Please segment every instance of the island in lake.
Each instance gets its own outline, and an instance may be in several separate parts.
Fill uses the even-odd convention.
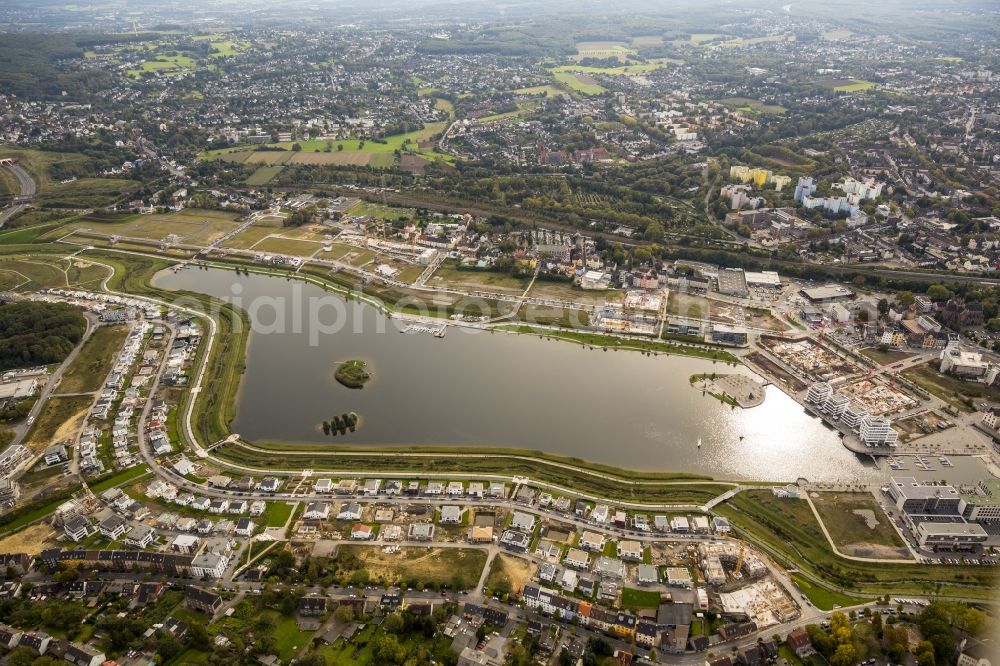
[[[335,373],[335,379],[345,387],[358,389],[363,388],[366,383],[370,380],[371,375],[367,370],[365,361],[355,359],[342,362],[338,367]]]

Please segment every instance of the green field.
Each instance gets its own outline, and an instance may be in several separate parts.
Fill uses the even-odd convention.
[[[626,587],[622,590],[620,608],[627,610],[637,611],[644,609],[654,609],[659,606],[660,598],[659,592],[655,591],[634,589]]]
[[[905,560],[910,558],[905,545],[887,517],[869,493],[849,493],[821,492],[811,499],[831,537],[840,550],[856,556],[898,557]],[[863,515],[856,512],[872,512],[877,523],[874,529],[870,528]]]
[[[284,166],[279,165],[275,166],[264,166],[260,167],[246,179],[245,184],[252,186],[263,186],[270,182],[284,169]]]
[[[93,392],[102,388],[104,381],[130,330],[126,325],[98,326],[86,342],[73,362],[66,370],[57,389],[57,393],[78,393]]]
[[[282,254],[287,254],[300,257],[309,257],[318,250],[322,249],[322,245],[318,242],[281,238],[272,237],[265,238],[252,247],[256,251],[268,252]]]
[[[281,527],[285,525],[292,514],[295,504],[286,502],[268,502],[264,513],[258,518],[256,522],[267,527]]]
[[[544,94],[547,97],[553,97],[565,95],[565,92],[551,85],[541,85],[532,87],[518,89],[511,91],[516,94],[525,95],[540,95]]]
[[[877,84],[863,80],[853,80],[853,82],[848,84],[840,85],[834,87],[833,90],[839,92],[855,92],[867,90],[875,87]]]
[[[580,75],[567,72],[554,72],[553,75],[556,80],[574,90],[582,93],[586,95],[599,95],[607,91],[601,86],[585,75]]]
[[[137,69],[128,70],[127,75],[132,78],[138,78],[147,73],[191,71],[196,68],[197,62],[192,58],[188,56],[175,55],[173,56],[157,56],[156,59],[143,62],[141,66]]]
[[[236,214],[223,211],[186,208],[180,211],[160,214],[133,216],[122,221],[110,222],[101,222],[88,217],[64,226],[59,232],[67,233],[71,230],[88,229],[97,233],[159,241],[170,235],[178,236],[179,242],[197,245],[206,245],[216,240],[238,226]]]
[[[93,484],[88,484],[93,493],[98,494],[110,488],[124,485],[134,483],[139,480],[145,475],[151,473],[147,465],[137,465],[106,477]]]
[[[573,65],[560,66],[550,69],[554,73],[568,73],[600,74],[616,76],[625,75],[638,75],[647,74],[662,68],[665,64],[662,62],[649,62],[650,63],[624,65],[616,67],[600,67]]]
[[[428,140],[445,130],[446,122],[427,123],[424,128],[411,132],[389,136],[379,140],[351,139],[331,140],[331,151],[326,153],[328,142],[324,139],[303,140],[273,143],[267,146],[283,149],[288,152],[265,153],[256,152],[245,146],[240,146],[207,151],[200,156],[204,159],[223,159],[229,161],[240,161],[271,156],[294,162],[299,161],[321,163],[328,161],[332,163],[349,159],[354,154],[368,155],[372,158],[378,156],[394,158],[394,152],[398,150],[412,153],[430,160],[453,161],[454,157],[426,149],[420,148],[419,144]],[[302,151],[293,152],[292,148],[297,143]]]

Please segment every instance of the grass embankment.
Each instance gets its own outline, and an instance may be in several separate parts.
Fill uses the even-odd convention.
[[[122,325],[98,326],[81,349],[78,355],[63,375],[57,390],[61,394],[94,392],[102,388],[106,377],[129,332],[129,327]]]
[[[625,338],[578,331],[553,331],[520,325],[500,326],[497,329],[518,333],[535,335],[573,342],[587,346],[599,347],[611,349],[620,349],[688,356],[730,363],[738,363],[738,359],[727,351],[701,346],[689,346],[652,340]]]
[[[768,490],[744,491],[715,508],[715,512],[730,519],[738,535],[746,537],[770,551],[789,568],[797,568],[805,574],[810,574],[838,588],[861,595],[908,594],[953,596],[968,598],[992,598],[998,579],[997,572],[990,567],[967,567],[885,562],[876,563],[850,560],[834,554],[807,502],[803,500],[775,498]]]
[[[815,607],[821,610],[832,610],[837,607],[845,607],[863,603],[867,599],[839,593],[816,584],[799,574],[790,574],[793,582]]]
[[[226,444],[214,450],[215,455],[232,463],[261,468],[273,466],[276,457],[281,456],[281,467],[287,469],[341,470],[359,469],[375,473],[382,472],[412,473],[415,478],[426,472],[454,472],[457,477],[469,477],[477,474],[522,475],[539,482],[556,484],[576,492],[628,502],[699,505],[731,489],[731,485],[706,481],[681,482],[686,477],[671,477],[620,470],[610,478],[588,474],[586,469],[608,474],[600,470],[615,469],[583,461],[571,463],[583,469],[569,469],[552,464],[546,460],[550,456],[534,451],[518,451],[512,454],[492,454],[485,448],[474,456],[456,457],[456,448],[440,447],[408,447],[396,450],[400,455],[367,456],[361,453],[343,452],[331,456],[330,447],[322,444],[276,443],[268,442],[254,445],[259,451],[239,445]],[[316,455],[288,455],[296,451],[310,451]],[[405,452],[420,454],[408,457]]]
[[[104,477],[88,485],[94,494],[99,494],[111,488],[125,485],[137,482],[150,473],[148,466],[144,464],[125,469],[119,472]]]
[[[343,362],[339,364],[335,372],[335,379],[344,386],[355,389],[361,389],[369,381],[371,377],[366,368],[366,364],[363,360],[354,359]]]

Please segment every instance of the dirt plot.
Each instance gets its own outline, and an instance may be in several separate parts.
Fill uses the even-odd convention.
[[[812,493],[810,497],[838,549],[850,555],[871,557],[908,558],[908,552],[893,526],[889,523],[889,519],[868,493],[845,493],[824,492]]]
[[[399,167],[402,170],[410,172],[422,176],[426,168],[431,162],[415,155],[405,154],[401,156]]]
[[[464,587],[475,585],[486,563],[486,554],[482,550],[458,548],[402,548],[396,553],[387,553],[377,547],[355,546],[342,546],[339,550],[338,557],[352,557],[367,571],[372,580],[401,581],[417,580],[424,583],[451,584],[456,576],[461,577]]]
[[[23,443],[30,449],[39,451],[51,445],[75,439],[93,402],[93,397],[89,395],[60,398],[53,397],[48,400],[40,412],[34,425]]]
[[[745,357],[745,360],[758,367],[764,374],[778,383],[784,386],[792,392],[797,393],[806,389],[808,385],[786,371],[780,366],[759,352],[752,352]]]
[[[486,586],[495,590],[499,588],[502,592],[505,587],[511,592],[518,593],[524,589],[525,584],[531,580],[538,567],[534,563],[502,554],[500,554],[493,561],[490,573],[486,582]]]
[[[58,534],[51,526],[45,523],[40,523],[24,529],[0,540],[0,552],[9,553],[25,553],[29,555],[38,555],[44,550],[58,545],[56,538]]]
[[[294,153],[287,163],[292,164],[333,165],[367,166],[371,160],[372,154],[367,152],[347,151],[344,152],[339,151],[335,152],[300,152]]]

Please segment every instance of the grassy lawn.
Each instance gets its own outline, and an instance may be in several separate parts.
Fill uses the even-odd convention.
[[[5,281],[17,286],[19,291],[29,290],[33,291],[50,287],[66,287],[66,276],[59,267],[59,263],[62,257],[53,255],[41,255],[19,254],[15,256],[8,255],[0,257],[0,275],[4,276]]]
[[[314,632],[301,631],[298,627],[294,616],[279,616],[275,614],[276,626],[273,635],[279,657],[285,662],[289,661],[305,646],[309,643]]]
[[[636,611],[643,609],[657,608],[659,604],[660,598],[659,592],[655,591],[634,589],[625,587],[622,591],[621,600],[621,609]]]
[[[791,577],[794,583],[816,608],[823,610],[831,610],[837,607],[844,607],[863,603],[866,599],[846,595],[823,587],[812,582],[799,574],[792,573]]]
[[[662,353],[703,358],[729,363],[736,363],[737,359],[728,352],[711,348],[682,346],[666,342],[642,339],[621,338],[599,334],[574,331],[555,331],[533,328],[529,326],[502,326],[497,329],[526,334],[533,334],[595,347]]]
[[[143,464],[126,469],[105,478],[89,486],[91,490],[94,494],[98,494],[110,488],[138,481],[145,475],[149,473],[149,469],[147,465]]]
[[[71,439],[82,425],[84,418],[92,404],[93,396],[75,396],[62,398],[50,397],[41,410],[33,426],[24,441],[24,445],[34,450],[40,450],[51,445]]]
[[[295,505],[294,503],[280,502],[267,502],[265,511],[257,520],[256,522],[267,527],[281,527],[285,525],[291,515]]]
[[[112,326],[98,326],[86,342],[73,362],[64,373],[57,389],[58,394],[93,392],[102,388],[104,381],[114,362],[129,332],[129,327],[124,325],[114,325]]]
[[[889,523],[889,519],[875,502],[870,493],[821,492],[811,499],[833,540],[839,548],[846,546],[854,546],[863,549],[871,545],[897,550],[902,558],[908,558],[908,553],[903,542],[894,528]],[[871,512],[877,524],[874,529],[870,528],[864,516],[854,512]],[[879,550],[879,555],[893,557],[890,553]],[[862,555],[856,552],[851,554]]]
[[[895,350],[887,350],[883,351],[873,347],[861,350],[861,354],[881,365],[889,365],[909,358],[914,354]]]
[[[989,386],[975,382],[967,382],[957,378],[939,373],[933,366],[926,364],[904,371],[902,375],[926,391],[936,396],[960,410],[966,412],[975,412],[974,402],[979,399],[985,399],[993,402],[1000,401],[1000,388]]]

